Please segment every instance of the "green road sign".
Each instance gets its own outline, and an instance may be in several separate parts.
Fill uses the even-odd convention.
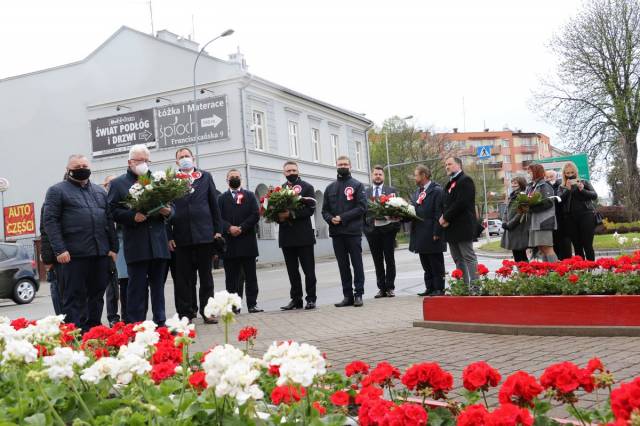
[[[569,162],[573,162],[577,167],[580,179],[585,180],[590,180],[590,173],[589,169],[588,158],[584,152],[579,154],[541,159],[536,161],[537,162],[545,165],[545,169],[556,170],[560,174],[565,163]]]

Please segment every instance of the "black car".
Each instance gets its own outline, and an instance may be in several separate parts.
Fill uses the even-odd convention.
[[[16,244],[4,243],[0,243],[0,298],[8,298],[13,299],[16,304],[28,304],[34,299],[36,294],[39,289],[39,280],[36,279],[36,264],[31,258],[28,251],[23,247]]]

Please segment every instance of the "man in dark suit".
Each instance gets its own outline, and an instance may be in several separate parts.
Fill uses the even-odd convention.
[[[442,214],[443,189],[438,183],[431,181],[431,172],[427,167],[420,165],[415,168],[414,178],[418,188],[412,197],[411,202],[415,208],[416,214],[423,221],[412,221],[411,228],[409,250],[418,254],[424,271],[425,292],[417,294],[421,296],[435,296],[444,294],[445,283],[444,278],[445,272],[444,253],[446,249],[446,244],[443,238],[443,231],[438,221]]]
[[[133,323],[146,320],[146,300],[150,291],[153,320],[158,326],[163,326],[166,320],[164,291],[165,273],[170,255],[167,235],[166,222],[172,213],[172,207],[164,207],[157,213],[150,215],[129,208],[122,203],[129,193],[131,186],[137,182],[139,175],[150,175],[148,164],[150,155],[149,150],[141,143],[130,148],[127,172],[111,181],[108,198],[113,217],[118,224],[122,225],[125,260],[127,264],[128,276],[126,316],[127,321]]]
[[[68,158],[66,179],[50,187],[46,194],[43,217],[45,232],[48,237],[58,265],[56,272],[59,284],[63,289],[61,301],[61,309],[66,321],[75,324],[84,331],[101,323],[104,293],[107,286],[110,258],[114,261],[118,250],[118,243],[104,188],[90,182],[91,169],[89,161],[85,156],[76,154]]]
[[[468,285],[471,293],[476,295],[478,288],[473,284],[477,279],[477,258],[473,248],[473,241],[476,235],[478,224],[475,212],[475,185],[471,177],[467,176],[462,169],[462,161],[456,157],[448,157],[445,162],[445,168],[450,180],[446,185],[443,203],[443,213],[439,220],[439,224],[444,228],[444,237],[449,246],[450,251],[457,268],[463,271],[464,282]]]
[[[329,225],[329,234],[332,239],[334,251],[339,268],[343,291],[343,300],[335,305],[337,307],[354,306],[358,307],[363,306],[364,282],[365,278],[362,257],[361,239],[364,216],[367,210],[367,202],[364,185],[351,176],[351,164],[348,156],[340,156],[337,160],[338,179],[326,188],[323,200],[322,214],[324,219]],[[353,276],[351,272],[350,262],[353,267]]]
[[[364,233],[369,245],[374,263],[379,291],[374,297],[376,298],[387,297],[394,297],[396,269],[395,264],[395,248],[396,236],[400,228],[399,221],[377,220],[369,213],[365,216]],[[377,165],[373,167],[372,178],[372,186],[366,190],[366,195],[367,199],[379,199],[381,195],[396,197],[396,189],[390,186],[384,185],[384,170],[382,166]]]
[[[245,276],[246,298],[249,313],[264,312],[257,305],[258,288],[256,270],[256,259],[259,254],[255,227],[259,220],[259,206],[255,195],[251,192],[241,188],[241,173],[235,169],[230,169],[227,174],[227,179],[229,190],[223,193],[218,199],[221,217],[222,230],[227,242],[226,252],[223,256],[223,261],[225,273],[226,288],[229,293],[237,293],[242,299],[243,289],[240,282],[242,270]],[[236,313],[240,312],[239,308]]]
[[[305,276],[306,305],[304,309],[314,309],[316,302],[316,283],[314,249],[315,242],[315,235],[311,220],[315,211],[315,192],[312,185],[299,178],[298,164],[294,161],[286,161],[283,167],[283,171],[287,181],[282,186],[293,190],[303,198],[303,204],[297,209],[279,213],[279,245],[283,252],[291,287],[290,293],[291,301],[285,306],[281,307],[282,310],[302,309],[303,303],[302,282],[299,267],[301,267]]]
[[[188,147],[177,149],[176,156],[176,162],[180,173],[190,180],[193,191],[189,194],[175,201],[174,206],[175,212],[170,221],[172,238],[169,242],[170,246],[175,252],[175,272],[174,291],[176,310],[180,317],[195,318],[198,312],[198,304],[193,302],[196,298],[196,270],[200,279],[199,299],[200,305],[199,311],[206,324],[217,324],[217,318],[204,316],[204,309],[210,297],[213,297],[214,286],[212,273],[213,241],[221,237],[220,215],[215,186],[212,175],[206,171],[200,170],[195,167],[193,155]]]

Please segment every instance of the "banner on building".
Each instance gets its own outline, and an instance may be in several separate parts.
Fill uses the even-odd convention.
[[[131,146],[138,144],[146,144],[147,148],[156,146],[156,140],[153,109],[141,110],[109,117],[91,120],[92,146],[93,156],[97,157],[120,154],[129,150]]]
[[[157,141],[160,148],[167,148],[196,143],[196,130],[199,143],[229,139],[227,97],[223,95],[198,100],[194,107],[194,102],[186,102],[155,109],[158,133]]]
[[[13,239],[24,236],[35,236],[35,220],[34,203],[26,203],[22,204],[4,207],[3,215],[4,219],[4,231],[6,239]]]
[[[590,172],[587,154],[583,153],[579,154],[547,158],[536,161],[543,164],[544,164],[545,169],[556,170],[561,177],[561,171],[565,163],[569,162],[573,162],[578,170],[579,178],[583,180],[590,180]]]

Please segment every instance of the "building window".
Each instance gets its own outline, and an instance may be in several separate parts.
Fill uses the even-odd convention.
[[[312,150],[313,160],[315,162],[319,162],[320,160],[320,133],[319,129],[315,128],[312,128],[311,131]]]
[[[264,112],[254,110],[252,116],[253,114],[253,130],[255,149],[262,151],[264,151],[266,146],[265,120]]]
[[[363,169],[362,160],[362,142],[360,141],[355,141],[355,165],[357,170],[361,170]]]
[[[507,139],[502,139],[501,141],[501,145],[504,147],[509,147],[509,140]]]
[[[530,161],[534,159],[532,154],[523,154],[522,157],[522,161]]]
[[[291,157],[295,158],[299,158],[299,148],[298,127],[298,123],[293,121],[289,121],[289,133],[290,153]]]
[[[504,155],[503,157],[503,161],[506,163],[511,163],[511,156],[509,155]]]
[[[338,135],[336,134],[331,134],[330,139],[331,139],[331,143],[332,155],[333,164],[337,164],[337,159],[339,156],[339,142]]]

